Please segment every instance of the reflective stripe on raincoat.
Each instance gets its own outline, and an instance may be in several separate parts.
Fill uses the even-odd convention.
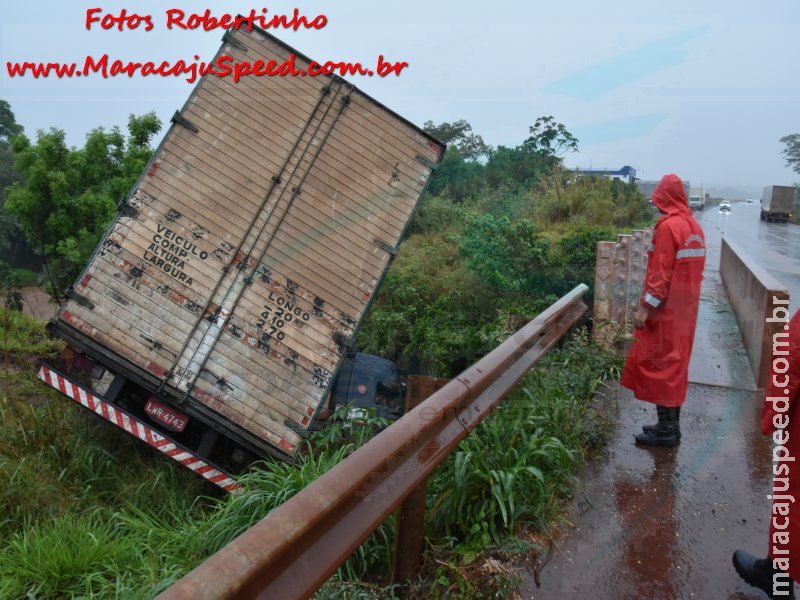
[[[652,244],[648,251],[648,262],[641,300],[651,311],[644,327],[635,329],[621,380],[622,385],[632,390],[637,399],[669,407],[682,406],[688,384],[688,368],[696,326],[705,256],[704,234],[688,206],[683,183],[677,175],[671,174],[663,177],[652,196],[653,204],[666,213],[656,224]]]

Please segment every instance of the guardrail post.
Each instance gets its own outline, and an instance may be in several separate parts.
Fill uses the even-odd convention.
[[[392,583],[403,583],[413,581],[416,577],[421,560],[424,529],[425,508],[427,489],[427,478],[409,493],[398,510],[392,569]],[[445,385],[449,380],[416,375],[408,377],[405,411],[409,412],[436,391]]]
[[[611,310],[613,283],[614,259],[614,251],[615,243],[608,241],[599,241],[596,247],[596,259],[592,333],[594,342],[602,347],[609,347],[616,335],[616,328],[611,327]]]
[[[629,335],[645,277],[648,258],[647,249],[652,238],[653,228],[642,230],[636,230],[630,235],[619,234],[616,242],[604,241],[597,242],[596,250],[595,288],[593,314],[593,339],[595,343],[620,355],[626,355],[630,343],[622,340]]]
[[[618,235],[614,258],[614,274],[611,310],[612,318],[618,325],[620,333],[625,334],[627,330],[628,308],[629,267],[631,259],[630,249],[631,243],[631,236],[627,234]],[[618,357],[624,355],[626,351],[625,343],[620,336],[616,342],[615,346]]]

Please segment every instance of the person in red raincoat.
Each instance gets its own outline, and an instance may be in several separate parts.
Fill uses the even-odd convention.
[[[656,424],[643,427],[643,433],[636,436],[638,444],[673,446],[680,441],[679,416],[688,385],[688,368],[695,332],[705,258],[705,244],[703,231],[694,218],[687,202],[684,184],[676,174],[669,174],[662,178],[652,196],[653,203],[664,214],[656,224],[648,254],[648,262],[640,304],[635,316],[634,341],[630,347],[621,381],[622,385],[632,390],[636,398],[656,405],[658,420]]]
[[[794,582],[800,580],[800,463],[796,460],[800,455],[800,350],[800,311],[797,311],[786,327],[773,336],[771,370],[766,392],[761,425],[762,432],[773,437],[772,490],[768,497],[772,500],[768,546],[768,558],[757,559],[743,550],[737,550],[733,556],[734,567],[744,580],[766,592],[770,598],[780,597],[794,599]],[[779,317],[782,310],[788,319],[788,307],[774,307],[773,318]]]

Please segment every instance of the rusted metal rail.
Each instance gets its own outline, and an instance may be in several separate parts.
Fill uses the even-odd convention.
[[[407,496],[397,511],[397,517],[391,579],[393,583],[403,583],[415,579],[418,570],[423,548],[425,511],[427,492],[427,479],[420,482]],[[404,412],[409,412],[427,398],[447,384],[451,380],[415,375],[410,375],[407,381],[407,392]]]
[[[509,339],[346,459],[271,513],[157,597],[162,600],[240,598],[288,599],[309,597],[431,472],[456,446],[500,401],[540,358],[587,310],[582,298],[588,288],[581,284],[523,327]]]

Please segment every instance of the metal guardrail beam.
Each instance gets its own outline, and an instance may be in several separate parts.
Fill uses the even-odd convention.
[[[523,327],[509,339],[347,458],[279,507],[158,596],[159,600],[191,600],[233,598],[306,598],[311,596],[412,491],[500,401],[540,358],[587,310],[581,298],[589,288],[581,284]]]

